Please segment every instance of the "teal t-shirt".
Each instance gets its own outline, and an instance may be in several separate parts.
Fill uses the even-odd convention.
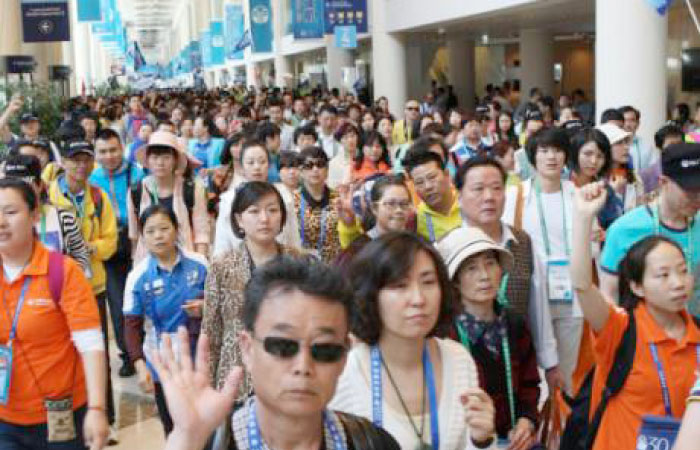
[[[604,246],[601,257],[601,268],[606,272],[617,275],[620,263],[627,252],[635,243],[646,237],[656,234],[657,226],[651,207],[645,205],[637,207],[625,214],[614,222],[607,231]],[[689,311],[696,316],[700,316],[700,221],[700,213],[697,213],[689,235],[687,229],[673,229],[661,224],[659,228],[660,234],[673,240],[679,244],[686,254],[692,249],[692,266],[695,283],[695,289],[693,297],[688,307]]]

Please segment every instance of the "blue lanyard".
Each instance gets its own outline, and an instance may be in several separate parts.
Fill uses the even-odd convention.
[[[317,248],[318,256],[321,257],[323,247],[325,242],[328,211],[329,206],[322,208],[320,227],[318,239],[316,247]],[[306,201],[302,192],[300,203],[300,234],[302,247],[306,247],[305,236],[305,219]],[[310,214],[314,214],[312,210]]]
[[[381,363],[381,353],[377,345],[370,348],[371,378],[372,404],[372,410],[373,424],[379,427],[383,427],[382,409],[382,400]],[[436,450],[439,449],[439,425],[438,410],[434,375],[432,363],[429,356],[426,343],[424,347],[422,358],[424,371],[427,383],[430,409],[431,433],[431,439],[432,448]]]
[[[650,342],[649,346],[655,365],[656,365],[662,392],[662,396],[665,408],[666,414],[669,418],[673,416],[671,406],[670,394],[669,392],[667,379],[661,362],[656,344]],[[696,355],[699,366],[700,364],[700,345],[696,345]]]
[[[25,277],[21,290],[19,300],[16,306],[15,312],[9,336],[8,345],[10,347],[12,346],[12,342],[15,340],[17,331],[18,324],[20,313],[24,303],[27,290],[31,281],[31,277]],[[5,293],[3,293],[3,304],[6,300],[5,297]]]
[[[537,206],[538,214],[540,222],[542,236],[544,241],[546,254],[548,257],[551,256],[551,249],[546,221],[543,213],[544,209],[541,198],[541,187],[539,177],[536,177],[534,181],[534,186],[536,194]],[[568,236],[567,228],[567,218],[564,191],[563,186],[560,186],[560,192],[562,196],[563,231],[563,236],[565,247],[566,256],[569,257],[571,253]]]
[[[426,220],[426,224],[429,235],[430,242],[435,242],[436,240],[436,236],[432,219],[432,218],[427,212],[425,213],[424,213]]]
[[[250,450],[262,450],[268,447],[264,445],[257,418],[257,414],[255,406],[255,402],[252,398],[248,406],[249,410],[248,429],[248,438]],[[327,411],[323,411],[323,415],[324,429],[329,433],[334,444],[334,450],[347,450],[347,447],[336,425],[330,417]]]

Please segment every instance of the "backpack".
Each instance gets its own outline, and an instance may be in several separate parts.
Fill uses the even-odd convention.
[[[60,307],[60,303],[63,286],[64,270],[64,255],[57,252],[49,251],[48,272],[48,276],[49,288],[52,299],[57,307]]]
[[[183,196],[190,220],[190,224],[192,227],[192,215],[195,202],[195,183],[193,179],[189,178],[185,178],[183,186]],[[131,198],[137,217],[140,215],[140,210],[143,187],[143,180],[131,187]]]
[[[571,409],[571,414],[568,419],[561,438],[561,448],[569,450],[587,450],[592,448],[605,410],[610,400],[622,389],[631,370],[636,352],[636,321],[633,313],[629,313],[629,322],[616,351],[612,367],[608,375],[599,405],[590,421],[590,405],[595,367],[588,373],[577,395],[572,399],[564,396]],[[700,325],[700,320],[691,315],[696,325]]]

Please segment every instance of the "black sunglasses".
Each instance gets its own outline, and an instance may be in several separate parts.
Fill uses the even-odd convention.
[[[311,160],[304,162],[304,163],[302,167],[307,170],[311,170],[315,167],[321,169],[325,169],[328,165],[327,161],[321,160]]]
[[[280,358],[286,359],[291,358],[298,354],[300,347],[300,342],[292,339],[271,336],[261,339],[253,337],[253,339],[263,344],[263,347],[267,353]],[[343,357],[347,350],[345,346],[341,344],[331,343],[316,343],[309,346],[312,357],[314,361],[324,363],[332,363],[340,361]]]

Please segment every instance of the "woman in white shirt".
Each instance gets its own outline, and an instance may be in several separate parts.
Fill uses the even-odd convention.
[[[494,407],[490,398],[478,386],[477,369],[469,353],[456,342],[435,337],[447,331],[453,318],[454,307],[453,290],[444,264],[433,247],[414,234],[392,231],[367,244],[353,262],[350,277],[354,284],[357,302],[351,330],[359,341],[349,353],[346,366],[338,384],[331,408],[365,417],[387,430],[406,449],[416,448],[455,449],[488,448],[494,444]]]
[[[541,264],[535,268],[535,288],[538,294],[544,296],[550,307],[552,324],[556,340],[559,364],[564,380],[564,388],[572,394],[572,377],[577,365],[583,325],[582,312],[571,286],[569,271],[572,236],[574,183],[560,178],[570,149],[569,139],[565,130],[557,128],[545,128],[531,136],[526,145],[527,156],[535,171],[534,177],[517,186],[511,186],[507,192],[503,220],[516,228],[526,231],[531,237],[533,250]]]

